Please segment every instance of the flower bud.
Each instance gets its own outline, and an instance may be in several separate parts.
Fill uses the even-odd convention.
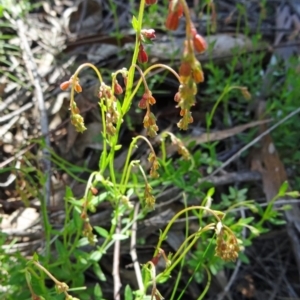
[[[186,77],[190,76],[191,72],[191,64],[188,62],[182,62],[179,69],[179,76],[182,77]]]
[[[167,29],[172,30],[176,30],[178,28],[179,22],[179,18],[177,13],[175,12],[170,12],[167,17],[166,24],[167,25],[165,25]]]
[[[183,10],[183,5],[181,4],[179,0],[171,0],[169,3],[169,12],[174,12],[176,13],[178,18],[181,18],[183,14],[184,8]]]
[[[157,0],[145,0],[146,5],[152,5],[157,3]]]
[[[65,90],[69,88],[70,84],[70,81],[66,81],[60,84],[60,88],[61,90]]]
[[[204,80],[204,76],[203,71],[199,68],[197,68],[193,70],[193,78],[194,82],[198,84],[199,83],[203,82]]]
[[[141,44],[139,48],[138,57],[138,62],[141,63],[146,63],[148,60],[148,56],[144,49],[143,45]]]
[[[193,37],[193,42],[195,50],[200,53],[204,52],[207,48],[207,44],[203,37],[201,35],[197,34]]]
[[[114,93],[117,95],[119,95],[123,93],[123,89],[120,85],[117,80],[115,80],[114,85]]]
[[[154,39],[156,38],[155,31],[154,29],[142,29],[141,31],[141,35],[145,38],[148,39],[152,40],[150,39]]]

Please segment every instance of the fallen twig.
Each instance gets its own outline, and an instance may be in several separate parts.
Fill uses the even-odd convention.
[[[200,179],[201,182],[206,181],[210,181],[210,178],[217,174],[232,162],[237,158],[245,151],[247,150],[254,145],[259,141],[265,136],[287,121],[288,120],[297,114],[300,113],[300,106],[299,108],[292,112],[282,119],[265,131],[254,139],[249,143],[246,145],[230,158],[226,161],[218,168],[208,176],[204,179]]]
[[[142,276],[136,250],[136,241],[137,221],[137,217],[139,209],[139,202],[135,205],[134,216],[135,217],[133,217],[135,221],[132,226],[131,239],[130,250],[130,254],[132,259],[135,272],[139,289],[142,290],[143,290],[143,283]]]
[[[120,249],[120,243],[121,245],[120,239],[116,239],[114,246],[113,265],[113,271],[112,271],[114,286],[114,300],[120,300],[120,290],[122,285],[121,283],[119,271],[119,267]],[[121,230],[121,219],[119,216],[117,227],[115,232],[116,234],[120,234]]]
[[[49,128],[48,125],[48,118],[44,100],[44,96],[42,90],[40,77],[38,73],[36,64],[30,47],[25,33],[25,24],[21,19],[17,19],[15,23],[17,28],[17,32],[19,36],[21,41],[21,45],[23,49],[23,57],[25,65],[29,74],[31,75],[33,84],[35,89],[36,98],[40,115],[40,122],[42,135],[44,136],[46,146],[43,150],[44,159],[43,157],[44,171],[47,175],[45,186],[45,196],[44,200],[46,205],[50,204],[51,175],[51,170],[50,153],[48,149],[50,148],[50,141],[48,133]]]

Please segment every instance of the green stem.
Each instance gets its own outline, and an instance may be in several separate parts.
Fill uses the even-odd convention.
[[[212,120],[217,108],[222,100],[223,100],[224,96],[232,90],[235,89],[242,89],[242,87],[238,86],[230,86],[226,85],[222,93],[219,97],[214,105],[212,110],[210,114],[209,115],[207,122],[207,131],[208,139],[209,141],[210,128]]]
[[[279,196],[275,196],[269,203],[265,211],[264,212],[264,213],[261,220],[259,221],[257,226],[256,226],[257,228],[263,225],[263,224],[268,218],[268,216],[273,207],[275,202],[281,197]]]
[[[179,272],[178,272],[175,283],[174,288],[172,292],[171,299],[172,300],[174,299],[175,295],[178,290],[179,283],[182,275],[182,271],[185,263],[185,258],[184,256],[182,260],[181,260]],[[188,238],[189,230],[189,223],[188,214],[186,211],[185,220],[186,218],[185,227],[185,236],[186,240]],[[183,198],[184,206],[186,209],[187,205],[187,198],[185,193],[183,193]]]
[[[47,206],[45,202],[46,201],[40,201],[41,205],[41,209],[42,215],[43,225],[45,232],[45,253],[46,261],[48,261],[49,263],[50,257],[50,249],[51,231],[51,226],[49,221],[49,217],[47,211]]]
[[[202,206],[191,206],[180,211],[175,215],[173,217],[169,222],[162,234],[160,236],[158,244],[155,252],[154,255],[155,256],[157,255],[162,243],[166,238],[168,231],[169,233],[170,228],[177,219],[184,213],[191,210],[195,210],[199,209],[200,210],[204,210],[212,214],[216,219],[219,223],[221,220],[219,216],[220,215],[224,215],[224,213],[218,211],[218,215],[216,211],[212,210],[209,208]]]
[[[144,10],[145,8],[145,0],[141,0],[140,3],[139,11],[138,16],[138,28],[136,34],[136,38],[134,52],[131,65],[135,65],[137,61],[139,51],[140,39],[140,34],[142,27]],[[128,75],[127,85],[126,90],[124,102],[122,106],[122,111],[123,115],[127,112],[131,104],[132,96],[131,98],[132,93],[132,89],[134,77],[135,70],[132,68],[130,68]]]
[[[125,183],[125,178],[127,177],[129,162],[130,164],[130,159],[132,151],[136,144],[138,140],[139,139],[143,139],[148,145],[150,149],[154,154],[155,152],[151,144],[147,138],[143,136],[139,135],[140,136],[134,137],[132,141],[129,148],[126,159],[122,174],[121,182],[120,185],[123,192],[124,193],[126,188]]]
[[[107,159],[103,159],[101,165],[103,172],[109,163],[110,168],[110,172],[113,172],[113,177],[114,177],[114,165],[115,149],[119,136],[121,125],[123,121],[123,117],[127,112],[131,106],[131,102],[137,90],[137,87],[132,94],[132,90],[135,70],[134,66],[136,65],[139,49],[139,43],[140,33],[142,26],[143,15],[145,4],[145,0],[142,0],[140,4],[138,19],[138,29],[136,33],[136,39],[134,53],[132,59],[132,63],[130,68],[129,68],[126,88],[124,100],[121,109],[121,116],[118,121],[116,125],[116,134],[112,137],[111,142],[111,149]],[[141,79],[140,83],[143,81]],[[115,179],[113,178],[113,183]]]
[[[207,268],[204,264],[205,271],[206,269],[207,277],[207,282],[203,291],[200,296],[199,296],[197,300],[202,300],[208,291],[209,287],[210,287],[211,279],[211,274],[208,268],[208,266]]]

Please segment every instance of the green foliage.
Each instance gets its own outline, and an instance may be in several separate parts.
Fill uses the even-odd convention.
[[[152,259],[142,266],[142,287],[135,291],[127,284],[124,294],[126,300],[139,299],[162,299],[159,290],[160,285],[168,282],[175,270],[179,270],[175,288],[172,294],[172,299],[181,299],[187,286],[178,297],[176,293],[182,270],[187,266],[192,274],[190,279],[206,285],[199,299],[203,299],[210,285],[210,277],[226,267],[233,267],[236,259],[249,264],[249,260],[242,250],[250,245],[254,237],[269,230],[266,224],[282,225],[282,210],[274,210],[273,205],[278,198],[289,194],[286,182],[282,186],[278,195],[269,203],[265,209],[255,202],[247,199],[248,190],[231,187],[216,201],[215,189],[208,182],[203,182],[199,170],[204,167],[208,175],[221,164],[217,157],[216,148],[219,143],[206,143],[191,154],[195,145],[185,146],[182,140],[169,131],[161,135],[161,157],[157,156],[150,139],[143,136],[136,136],[130,144],[123,169],[119,172],[114,169],[115,157],[121,149],[118,139],[123,120],[131,107],[134,97],[141,91],[140,87],[143,83],[142,98],[139,104],[141,111],[145,112],[144,127],[148,129],[148,136],[155,137],[157,129],[156,120],[150,109],[155,102],[152,93],[152,88],[162,77],[155,77],[152,82],[146,77],[157,67],[173,73],[180,83],[179,95],[184,89],[186,98],[181,96],[178,102],[181,112],[182,121],[188,125],[191,120],[187,111],[194,103],[195,85],[186,85],[184,76],[178,74],[168,66],[160,64],[150,66],[138,64],[141,53],[141,32],[146,23],[150,27],[159,24],[157,16],[168,13],[167,9],[160,11],[157,5],[148,6],[150,14],[146,15],[145,1],[141,0],[139,9],[132,18],[132,26],[137,38],[130,68],[118,70],[112,74],[112,85],[106,85],[100,71],[94,66],[88,63],[81,65],[69,80],[61,84],[62,89],[71,88],[70,110],[72,123],[79,132],[86,130],[83,119],[76,105],[75,92],[80,93],[82,89],[78,78],[83,68],[90,68],[95,71],[100,83],[99,96],[99,104],[103,131],[101,132],[103,147],[97,170],[93,172],[84,167],[75,166],[63,160],[49,149],[52,161],[58,170],[62,170],[75,180],[86,184],[85,193],[81,199],[75,198],[70,187],[66,188],[64,200],[65,219],[63,228],[59,230],[52,228],[48,220],[47,209],[43,204],[42,195],[37,191],[34,195],[40,199],[45,237],[45,250],[28,260],[19,254],[8,255],[6,251],[0,248],[1,274],[5,274],[0,285],[5,288],[5,299],[27,299],[38,296],[47,299],[74,299],[71,294],[81,299],[90,299],[91,295],[98,299],[104,299],[100,284],[107,279],[100,267],[99,262],[111,247],[129,239],[136,221],[144,218],[155,206],[156,198],[164,186],[176,187],[183,195],[184,204],[181,210],[173,216],[161,232]],[[211,111],[207,113],[206,122],[207,133],[210,133],[217,108],[223,106],[225,124],[229,127],[232,115],[237,123],[247,119],[243,112],[249,102],[241,97],[249,83],[251,93],[258,93],[260,83],[263,54],[252,54],[251,59],[239,53],[235,53],[232,61],[222,68],[211,61],[204,67],[211,73],[203,96],[213,103]],[[185,240],[173,254],[166,254],[162,246],[172,227],[178,221],[185,221]],[[102,201],[110,204],[113,210],[110,223],[103,227],[90,225],[89,216]],[[29,190],[32,194],[45,183],[45,174],[36,169],[36,181],[31,173],[35,168],[29,156],[22,171]],[[132,160],[132,153],[141,141],[149,147],[148,161],[150,166],[150,175],[146,171],[147,167],[138,160]],[[92,269],[100,283],[85,289],[84,271]],[[113,95],[121,88],[116,80],[117,76],[123,78],[126,83],[122,101]],[[167,150],[169,139],[177,148],[180,158],[168,157]],[[269,107],[269,113],[278,112],[281,108],[280,96],[274,95],[278,102],[274,101]],[[286,95],[286,113],[296,107],[292,96]],[[137,196],[141,208],[137,214],[130,200],[133,195]],[[90,176],[87,182],[78,177],[83,170],[88,171]],[[294,87],[299,85],[295,75],[291,70],[289,77]],[[156,265],[160,259],[164,261],[164,268],[157,274]],[[134,82],[135,69],[142,76],[134,86]],[[191,220],[196,220],[197,230],[192,230],[190,225]],[[6,244],[6,237],[0,233],[0,245]],[[117,19],[114,2],[110,1],[111,10]],[[89,252],[83,251],[82,247],[88,245],[93,246]],[[240,63],[246,72],[237,72],[237,67]],[[187,26],[191,26],[188,14],[185,10]],[[239,6],[242,18],[247,13]],[[6,9],[0,6],[0,15]],[[185,129],[179,121],[178,128]],[[241,211],[251,212],[241,216]],[[194,202],[194,206],[188,205],[190,200]],[[287,136],[286,144],[292,143]],[[42,141],[35,141],[43,147]],[[200,72],[200,62],[196,70]],[[293,159],[298,157],[300,153],[296,153]],[[234,100],[234,109],[229,109],[232,105]],[[29,11],[26,6],[22,11]],[[292,123],[288,126],[299,126]],[[294,192],[293,196],[300,195]]]

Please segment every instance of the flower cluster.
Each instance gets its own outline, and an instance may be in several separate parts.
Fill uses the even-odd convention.
[[[216,244],[216,255],[226,261],[235,261],[237,258],[240,250],[237,239],[236,238],[232,231],[228,228],[224,226],[219,222],[216,227],[216,233],[217,237]]]
[[[128,209],[132,209],[133,207],[132,201],[131,203],[129,199],[127,196],[123,195],[120,199],[122,204],[124,204]]]
[[[190,110],[195,103],[195,96],[197,92],[197,84],[204,81],[204,76],[201,65],[195,56],[195,52],[202,53],[207,49],[207,45],[204,39],[197,31],[192,23],[186,3],[179,0],[169,0],[169,9],[166,21],[166,27],[170,30],[176,30],[179,24],[179,20],[185,13],[186,21],[186,26],[187,36],[185,41],[181,64],[179,68],[180,84],[179,90],[174,99],[178,103],[177,107],[181,108],[180,114],[183,118],[177,124],[180,129],[186,130],[189,124],[193,122]]]
[[[152,105],[156,103],[156,101],[151,92],[147,87],[146,90],[143,95],[142,98],[138,104],[139,108],[144,109],[148,110],[147,111],[144,117],[143,124],[144,124],[144,128],[146,128],[148,136],[152,137],[156,136],[158,130],[158,126],[156,124],[156,118],[150,109],[150,105]]]
[[[144,194],[145,202],[147,208],[152,209],[153,209],[155,205],[155,201],[156,201],[154,196],[152,194],[152,188],[149,184],[149,183],[146,182]]]
[[[159,176],[158,172],[156,171],[159,169],[159,165],[160,166],[156,156],[154,152],[151,152],[149,155],[148,160],[151,164],[150,173],[151,178],[158,178]]]
[[[90,245],[95,245],[95,235],[93,233],[93,229],[87,217],[85,221],[84,219],[83,232],[83,236],[85,236],[87,238]]]
[[[196,51],[200,53],[204,51],[207,47],[206,43],[202,36],[198,34],[194,27],[192,25],[190,35],[185,41],[183,54],[182,61],[179,70],[179,74],[181,83],[179,89],[178,93],[175,95],[174,99],[178,104],[181,109],[180,114],[182,118],[178,124],[177,123],[178,127],[184,130],[188,129],[188,124],[194,122],[190,111],[191,107],[195,105],[195,96],[197,92],[197,84],[204,81],[204,76],[200,62],[196,59],[195,52]]]
[[[144,45],[147,44],[152,44],[152,40],[156,38],[155,31],[154,29],[142,29],[139,38],[139,43],[138,62],[141,63],[146,63],[148,60],[148,56],[145,50]]]
[[[177,138],[173,135],[171,135],[171,139],[173,144],[177,146],[177,148],[178,154],[182,156],[184,160],[189,160],[191,156],[187,148],[186,148],[181,140]]]
[[[122,88],[117,81],[116,79],[113,84],[113,88],[114,90],[103,82],[101,84],[99,90],[99,98],[104,100],[106,105],[106,116],[105,120],[106,124],[106,129],[107,133],[111,136],[115,134],[116,133],[116,129],[114,125],[118,123],[117,122],[120,117],[120,113],[118,112],[117,105],[117,100],[114,94],[119,94],[123,92]]]
[[[71,122],[74,126],[77,132],[82,132],[86,130],[86,128],[84,124],[84,120],[82,116],[80,115],[80,111],[76,104],[76,102],[71,100],[70,104],[71,118]],[[82,92],[82,88],[77,77],[75,79],[73,76],[67,81],[63,82],[60,86],[61,89],[64,90],[68,89],[71,85],[77,93],[81,93]]]
[[[72,85],[74,86],[74,90],[78,93],[82,92],[82,88],[79,82],[79,79],[78,78],[74,79],[73,75],[69,80],[62,83],[61,83],[60,87],[62,90],[66,90]]]

